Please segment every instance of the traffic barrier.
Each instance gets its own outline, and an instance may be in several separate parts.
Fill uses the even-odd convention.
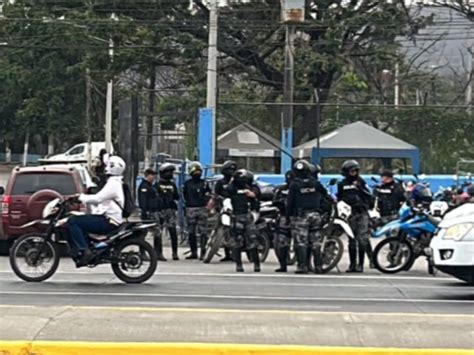
[[[409,349],[381,348],[329,347],[282,345],[250,345],[228,344],[180,343],[129,343],[87,342],[37,341],[0,341],[0,355],[104,355],[208,355],[305,355],[309,354],[322,355],[474,355],[474,350],[446,349]]]

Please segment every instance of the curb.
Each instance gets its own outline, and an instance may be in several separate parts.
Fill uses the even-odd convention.
[[[132,343],[88,342],[36,341],[0,341],[0,355],[77,355],[81,354],[94,355],[150,355],[154,354],[167,355],[266,355],[304,355],[308,354],[327,355],[453,355],[474,355],[474,350],[448,349],[410,349],[388,348],[340,347],[301,346],[289,345],[251,345],[229,344],[181,343]]]

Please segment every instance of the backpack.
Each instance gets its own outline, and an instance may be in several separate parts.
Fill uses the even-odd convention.
[[[129,218],[133,213],[136,209],[135,203],[129,185],[125,183],[122,184],[122,185],[124,197],[124,204],[123,208],[115,199],[114,201],[122,210],[122,217],[125,218]]]

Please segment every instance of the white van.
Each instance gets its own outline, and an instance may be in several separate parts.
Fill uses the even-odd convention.
[[[40,162],[50,163],[53,162],[87,162],[88,158],[88,143],[86,142],[75,145],[62,154],[54,155],[50,157],[45,159],[41,159]],[[91,160],[99,155],[101,149],[105,149],[106,145],[105,142],[91,142]]]

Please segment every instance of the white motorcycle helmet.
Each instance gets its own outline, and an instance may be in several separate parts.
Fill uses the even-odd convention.
[[[115,176],[122,176],[126,168],[126,164],[124,160],[121,157],[117,156],[111,156],[106,163],[105,172],[106,175]]]

